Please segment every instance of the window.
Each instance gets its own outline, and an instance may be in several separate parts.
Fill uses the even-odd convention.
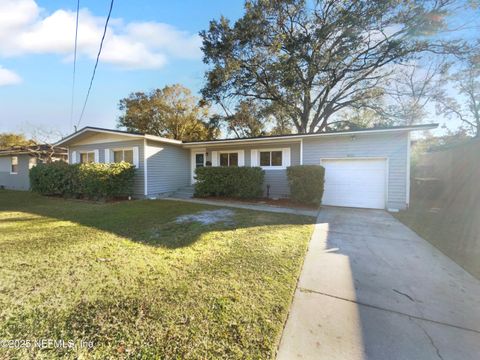
[[[37,158],[33,157],[30,157],[29,160],[29,169],[30,169],[37,165],[38,161],[37,162]]]
[[[11,159],[11,174],[17,174],[18,170],[18,157],[16,156],[12,156]]]
[[[282,166],[282,151],[261,151],[260,154],[260,166]]]
[[[83,152],[85,153],[80,153],[80,163],[93,163],[95,160],[95,153],[93,152]]]
[[[236,153],[221,153],[220,156],[220,166],[227,166],[234,167],[238,166],[238,153],[234,152]]]
[[[196,168],[200,167],[204,167],[205,163],[205,154],[201,153],[197,153],[195,156],[195,166]]]
[[[114,150],[113,153],[114,162],[116,163],[123,162],[121,161],[127,162],[131,164],[133,164],[133,150],[131,149],[126,150],[122,149],[123,150]]]

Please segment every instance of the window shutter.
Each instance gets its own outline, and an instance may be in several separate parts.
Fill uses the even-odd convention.
[[[251,167],[255,167],[259,166],[258,161],[258,150],[254,149],[256,150],[251,150]]]
[[[100,162],[99,159],[99,151],[100,150],[96,149],[94,151],[94,161],[95,163],[99,163]]]
[[[239,150],[238,153],[238,164],[239,168],[241,166],[245,166],[245,163],[244,150]]]
[[[139,166],[139,147],[133,147],[133,165],[138,168]]]
[[[283,158],[282,165],[284,167],[289,167],[291,164],[291,153],[290,148],[284,148],[282,149],[283,155],[282,153]]]
[[[211,158],[212,166],[214,167],[219,166],[218,156],[218,152],[216,151],[212,151],[211,154]]]
[[[106,149],[104,150],[105,156],[104,162],[106,163],[110,163],[111,162],[110,159],[110,149]]]
[[[74,151],[72,153],[71,151],[71,156],[70,163],[72,164],[76,164],[77,162],[77,153],[78,152]]]

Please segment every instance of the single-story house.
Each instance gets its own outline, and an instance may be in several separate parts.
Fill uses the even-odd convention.
[[[55,147],[45,144],[40,145],[24,146],[17,146],[4,149],[0,149],[0,188],[16,190],[29,190],[30,186],[29,175],[29,170],[38,163],[52,161],[67,160],[67,150],[63,148]]]
[[[396,210],[408,208],[410,188],[410,132],[436,128],[437,124],[402,126],[309,134],[298,134],[250,138],[187,142],[180,141],[147,134],[91,127],[86,127],[59,141],[56,145],[68,148],[69,163],[90,162],[110,162],[129,161],[137,167],[134,196],[146,198],[168,196],[177,190],[195,183],[194,172],[197,167],[210,166],[259,166],[265,170],[265,192],[268,185],[270,197],[288,197],[289,193],[286,171],[287,166],[306,164],[322,165],[326,169],[324,194],[322,203],[326,205]]]

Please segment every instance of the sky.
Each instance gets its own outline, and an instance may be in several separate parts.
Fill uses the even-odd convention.
[[[80,126],[94,126],[114,128],[119,114],[117,101],[134,91],[146,91],[178,82],[188,87],[196,94],[201,89],[206,68],[202,61],[201,42],[197,32],[208,27],[210,20],[217,19],[222,15],[234,20],[243,14],[243,0],[185,0],[179,1],[153,0],[116,0],[90,98]],[[67,135],[74,129],[70,117],[76,0],[0,0],[0,132],[30,132],[35,127]],[[77,123],[89,83],[109,6],[111,0],[80,0],[80,7],[75,102],[73,123]]]
[[[73,131],[73,125],[78,123],[108,11],[110,0],[80,0],[77,66],[73,122],[70,117],[76,0],[0,0],[0,132],[23,132],[30,135],[38,129],[65,136]],[[179,82],[189,88],[197,95],[202,86],[206,66],[202,61],[201,42],[198,32],[207,28],[210,20],[224,16],[234,21],[243,14],[243,0],[115,0],[112,16],[89,102],[79,127],[92,126],[115,128],[119,114],[118,101],[135,91],[147,91]],[[463,23],[466,18],[471,17],[477,26],[479,17],[469,13],[464,13],[454,21]],[[467,31],[465,36],[475,36],[475,31]]]

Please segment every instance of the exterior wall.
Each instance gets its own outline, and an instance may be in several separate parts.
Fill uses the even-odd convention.
[[[321,160],[327,158],[350,158],[373,157],[384,157],[388,159],[388,176],[387,199],[387,208],[392,209],[404,209],[407,205],[407,185],[408,150],[409,146],[408,132],[391,132],[393,133],[375,134],[355,134],[354,138],[351,136],[326,136],[315,138],[304,138],[303,143],[303,164],[310,164],[319,165]]]
[[[11,164],[11,156],[0,156],[0,186],[3,186],[7,189],[18,190],[22,190],[27,191],[30,187],[29,175],[30,163],[31,156],[24,154],[18,155],[12,155],[18,157],[18,169],[17,174],[10,174]]]
[[[127,148],[138,147],[139,151],[139,165],[136,172],[134,187],[134,195],[137,197],[144,197],[144,178],[144,139],[138,140],[126,140],[122,141],[98,143],[82,145],[73,144],[69,146],[69,163],[79,162],[80,152],[98,150],[99,154],[99,163],[105,163],[105,149],[110,149]],[[72,154],[75,150],[76,154],[76,159],[74,159]]]
[[[147,148],[146,152],[147,164],[147,172],[148,184],[147,182],[148,195],[153,196],[170,193],[190,184],[190,151],[177,145],[162,143],[151,141],[147,141]]]
[[[209,145],[205,147],[207,154],[207,161],[212,161],[212,151],[217,151],[219,152],[235,150],[243,150],[244,154],[245,166],[251,166],[251,151],[255,149],[260,151],[263,150],[283,148],[290,148],[290,165],[300,165],[300,144],[299,139],[295,141],[283,142],[262,143],[247,145],[238,144],[217,146]],[[264,194],[266,195],[268,184],[270,187],[270,197],[289,197],[289,188],[285,169],[265,169]]]

